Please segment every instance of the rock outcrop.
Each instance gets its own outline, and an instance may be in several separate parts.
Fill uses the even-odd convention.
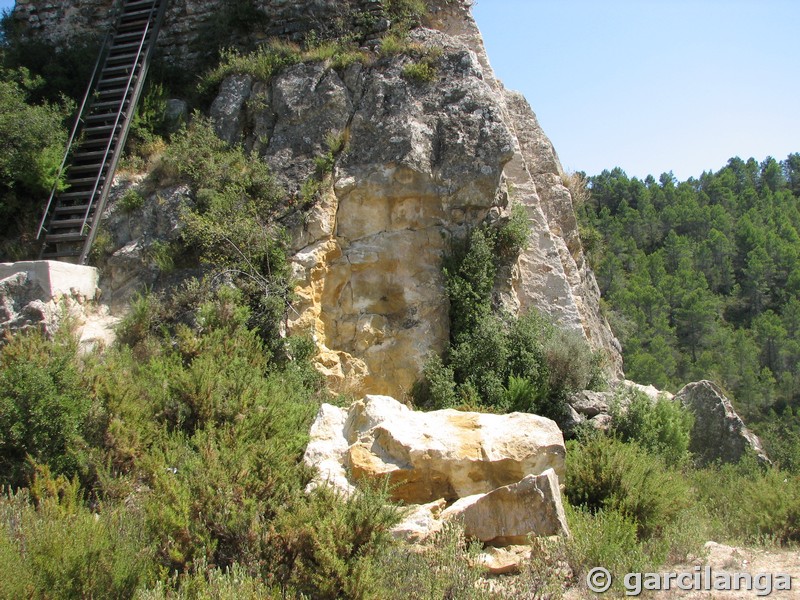
[[[320,370],[333,382],[347,382],[353,392],[403,395],[409,391],[429,353],[441,351],[448,339],[447,300],[440,267],[453,242],[486,218],[501,218],[515,201],[527,208],[531,229],[530,246],[497,283],[498,300],[513,313],[539,309],[563,327],[579,331],[594,348],[605,353],[614,372],[620,374],[620,347],[599,311],[599,291],[583,257],[569,191],[561,183],[561,168],[553,149],[522,96],[506,91],[491,72],[476,25],[464,5],[455,2],[436,12],[440,29],[414,30],[412,42],[440,53],[435,82],[412,82],[403,74],[412,59],[401,56],[382,59],[370,66],[356,64],[338,71],[320,63],[295,65],[266,83],[235,75],[223,82],[212,113],[221,136],[262,154],[292,195],[315,171],[314,158],[326,153],[325,141],[331,134],[345,136],[349,141],[317,206],[293,230],[297,304],[288,329],[310,332],[318,344]]]
[[[439,530],[445,520],[456,519],[463,521],[467,535],[495,545],[524,544],[528,535],[563,535],[568,533],[559,491],[559,476],[563,479],[565,451],[563,437],[553,421],[534,415],[519,413],[497,415],[446,410],[425,413],[414,411],[390,397],[369,395],[346,409],[323,404],[312,427],[304,462],[318,471],[311,486],[331,485],[346,494],[352,493],[356,482],[361,479],[381,481],[388,477],[391,497],[410,506],[405,519],[394,531],[403,538],[418,541]]]
[[[210,110],[220,137],[259,155],[269,164],[291,202],[300,199],[308,182],[319,178],[317,159],[328,152],[332,137],[347,141],[330,174],[321,181],[314,207],[285,221],[291,235],[296,299],[287,322],[288,331],[309,334],[318,346],[317,365],[332,387],[359,396],[368,393],[404,397],[417,379],[429,354],[441,352],[449,340],[448,305],[441,263],[455,241],[486,220],[503,219],[514,202],[525,207],[531,227],[530,244],[517,261],[503,269],[496,282],[495,301],[514,314],[537,309],[561,326],[579,332],[594,349],[604,353],[613,375],[621,375],[620,347],[599,310],[599,289],[583,255],[570,194],[562,182],[562,169],[555,152],[523,96],[505,89],[493,74],[468,0],[429,0],[424,26],[412,30],[408,40],[415,52],[392,54],[376,52],[381,32],[389,26],[387,3],[381,0],[254,0],[253,6],[266,21],[255,28],[262,37],[300,38],[311,30],[324,37],[332,24],[345,29],[359,22],[358,38],[372,58],[341,67],[318,61],[294,64],[264,82],[247,75],[232,75],[222,82]],[[63,39],[67,30],[100,29],[110,0],[87,0],[81,5],[30,0],[16,4],[15,18],[27,24],[29,34],[51,39]],[[192,46],[207,20],[227,9],[219,0],[177,0],[170,4],[161,42],[165,54],[191,63]],[[152,279],[147,272],[147,248],[157,228],[141,228],[123,237],[115,227],[110,290],[116,296]],[[435,75],[430,82],[408,77],[408,68],[419,58],[414,53],[427,52]],[[170,203],[176,190],[158,193]],[[164,231],[168,242],[176,229]]]
[[[733,407],[730,401],[716,384],[710,381],[703,381],[687,384],[676,394],[675,399],[695,415],[695,423],[691,434],[690,449],[700,464],[707,464],[717,461],[725,463],[739,461],[746,453],[751,452],[761,461],[766,463],[770,462],[758,437],[748,429]]]

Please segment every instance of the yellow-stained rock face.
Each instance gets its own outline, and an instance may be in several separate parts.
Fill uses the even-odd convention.
[[[332,385],[357,394],[368,392],[400,395],[409,392],[429,352],[441,352],[448,335],[448,315],[441,268],[442,259],[450,244],[450,234],[444,227],[450,211],[441,196],[431,194],[430,182],[406,168],[385,168],[367,178],[364,184],[353,185],[353,179],[343,179],[327,193],[322,207],[310,219],[304,233],[317,240],[295,256],[296,296],[300,301],[289,321],[290,330],[312,332],[320,351],[317,364]]]

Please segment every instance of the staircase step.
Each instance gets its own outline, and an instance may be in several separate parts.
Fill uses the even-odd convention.
[[[105,155],[105,150],[90,151],[86,151],[82,149],[78,149],[73,155],[72,161],[74,163],[78,161],[103,159]]]
[[[112,44],[117,45],[121,44],[128,41],[137,40],[141,40],[142,35],[144,31],[131,31],[127,32],[121,33],[116,33],[113,38]]]
[[[108,88],[112,87],[117,88],[120,86],[127,86],[129,81],[135,81],[135,76],[132,78],[128,76],[123,77],[114,77],[105,79],[101,79],[97,82],[98,87]]]
[[[83,131],[85,135],[90,136],[101,134],[107,134],[112,132],[115,128],[113,124],[107,125],[102,125],[90,127],[85,128]]]
[[[113,101],[98,102],[93,104],[92,111],[98,110],[96,111],[112,110],[116,112],[122,102],[119,100],[111,100]],[[124,104],[129,104],[129,99],[124,100]]]
[[[57,214],[85,214],[87,209],[90,207],[87,203],[82,205],[64,206],[60,205],[55,208],[54,211]],[[61,196],[62,200],[65,195],[66,194],[62,194]]]
[[[152,0],[135,0],[137,1],[125,2],[123,8],[125,10],[138,8],[142,7],[146,7],[150,8],[155,4],[157,8],[160,4],[159,2],[155,2]]]
[[[81,216],[81,218],[66,219],[58,220],[52,220],[49,226],[49,230],[51,234],[57,229],[78,228],[82,227],[84,224],[84,220]]]
[[[154,13],[152,5],[148,7],[123,7],[123,11],[119,19],[123,22],[128,22],[137,19],[146,18],[149,20],[150,15]]]
[[[113,112],[107,112],[89,115],[84,122],[87,127],[89,124],[106,123],[112,126],[117,117],[117,111]]]
[[[114,89],[102,90],[97,90],[96,94],[98,98],[117,98],[119,102],[126,96],[126,88],[112,88]]]
[[[137,57],[137,52],[117,54],[113,56],[108,56],[106,59],[106,66],[112,64],[123,63],[128,64],[132,62]]]
[[[91,172],[99,172],[103,169],[104,165],[101,163],[88,163],[90,164],[78,165],[72,164],[68,171],[71,175],[72,174]],[[75,160],[73,157],[73,161]]]
[[[118,55],[121,53],[125,54],[129,54],[133,51],[136,52],[142,44],[141,39],[137,39],[136,41],[131,42],[127,42],[119,44],[113,43],[109,51],[109,55],[114,56]]]
[[[120,73],[129,74],[136,66],[125,63],[114,66],[106,66],[102,71],[101,77],[107,77],[115,75]]]
[[[68,233],[64,234],[60,234],[46,235],[45,240],[48,243],[75,242],[84,241],[88,236],[84,234],[80,233]]]
[[[89,177],[87,178],[79,178],[71,179],[67,180],[67,184],[71,186],[93,186],[98,179],[98,177]],[[100,177],[99,179],[101,183],[106,177]]]

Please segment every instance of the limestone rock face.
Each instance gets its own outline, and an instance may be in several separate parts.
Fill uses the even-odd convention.
[[[705,380],[688,384],[677,393],[674,398],[695,414],[695,424],[691,434],[690,451],[694,453],[702,464],[707,464],[717,460],[724,462],[737,462],[747,451],[753,451],[762,462],[770,462],[758,437],[749,430],[733,408],[729,400],[715,383]]]
[[[350,490],[347,473],[355,480],[366,478],[380,481],[388,475],[394,498],[413,504],[423,504],[443,498],[449,501],[490,491],[519,481],[529,474],[539,474],[550,468],[563,479],[565,450],[562,434],[553,421],[534,415],[519,413],[496,415],[445,410],[425,413],[414,411],[390,397],[368,396],[345,410],[324,404],[311,430],[311,440],[304,457],[305,463],[319,470],[318,482],[328,481],[344,491]]]
[[[286,206],[306,205],[309,187],[319,186],[312,206],[281,221],[290,231],[295,299],[285,326],[289,332],[310,334],[317,346],[316,364],[335,391],[407,396],[430,353],[440,353],[449,340],[448,304],[441,264],[457,240],[486,220],[503,218],[515,202],[527,210],[531,232],[529,246],[515,263],[502,268],[495,285],[495,302],[516,315],[536,308],[561,326],[580,333],[594,349],[605,353],[613,375],[622,376],[620,347],[599,311],[599,289],[583,255],[570,194],[563,184],[560,160],[522,95],[506,90],[493,74],[468,0],[426,0],[429,16],[409,34],[409,42],[432,52],[436,77],[423,83],[407,76],[407,69],[417,58],[408,54],[386,56],[374,52],[380,33],[389,26],[386,0],[255,0],[252,6],[266,18],[241,44],[245,45],[276,37],[296,41],[312,30],[324,37],[332,27],[353,28],[371,59],[344,67],[320,61],[295,64],[263,82],[246,75],[232,75],[221,83],[210,109],[219,136],[264,158],[286,193]],[[147,216],[131,224],[129,235],[123,214],[106,219],[114,239],[111,292],[126,298],[132,289],[154,284],[147,251],[158,234],[169,243],[177,234],[170,212],[180,190],[164,190],[161,223]],[[29,0],[17,2],[14,16],[31,36],[64,41],[72,31],[101,30],[108,25],[110,0],[52,2]],[[190,64],[227,4],[219,0],[176,0],[170,3],[159,44],[167,59]],[[345,144],[322,177],[318,160],[328,153],[335,139]]]
[[[528,475],[516,483],[498,488],[488,493],[463,498],[444,511],[442,516],[444,520],[460,518],[463,522],[466,537],[478,539],[485,543],[501,546],[527,543],[530,535],[537,536],[568,535],[569,531],[561,500],[558,478],[551,468],[539,475]]]
[[[414,30],[411,35],[413,42],[441,53],[434,82],[414,82],[403,75],[410,57],[398,56],[336,70],[322,63],[293,65],[266,83],[235,75],[223,82],[211,112],[221,136],[262,155],[291,197],[300,197],[302,184],[316,175],[315,159],[327,153],[331,138],[347,140],[330,177],[323,180],[317,204],[304,217],[289,224],[292,231],[297,302],[288,321],[289,331],[310,333],[318,345],[317,365],[330,382],[356,394],[387,394],[400,397],[409,392],[430,352],[440,352],[448,340],[448,304],[440,267],[453,242],[488,217],[503,217],[512,203],[521,203],[528,212],[531,230],[529,249],[497,279],[497,300],[514,313],[538,308],[561,326],[578,331],[596,349],[605,353],[615,374],[621,373],[620,347],[600,313],[598,288],[583,256],[570,195],[561,182],[561,168],[554,151],[522,96],[506,91],[491,72],[475,23],[464,4],[433,2],[433,28]]]

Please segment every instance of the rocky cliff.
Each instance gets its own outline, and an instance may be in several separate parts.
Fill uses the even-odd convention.
[[[584,258],[569,191],[562,184],[562,169],[555,151],[522,95],[506,90],[492,72],[478,29],[465,0],[431,0],[424,26],[411,31],[410,42],[435,51],[435,72],[430,82],[408,78],[406,68],[414,59],[402,53],[338,68],[322,62],[296,64],[264,82],[239,74],[224,79],[210,111],[220,136],[262,155],[289,194],[296,194],[315,169],[314,159],[325,153],[331,135],[347,138],[347,149],[341,153],[314,209],[290,225],[297,298],[288,320],[289,330],[311,332],[318,346],[320,370],[355,393],[403,395],[415,381],[428,354],[442,350],[448,338],[448,307],[441,267],[452,242],[483,221],[504,218],[513,202],[525,206],[532,231],[528,247],[496,284],[497,301],[516,314],[536,307],[562,326],[580,332],[592,347],[605,353],[612,370],[621,375],[620,346],[600,312],[598,286]],[[256,3],[269,18],[262,35],[296,35],[333,16],[372,14],[371,29],[388,28],[381,0],[288,2],[272,0]],[[56,40],[68,28],[101,26],[105,1],[89,0],[58,5],[34,0],[17,4],[16,15],[40,34]],[[189,57],[194,37],[221,2],[176,0],[171,5],[163,42],[171,55]]]

